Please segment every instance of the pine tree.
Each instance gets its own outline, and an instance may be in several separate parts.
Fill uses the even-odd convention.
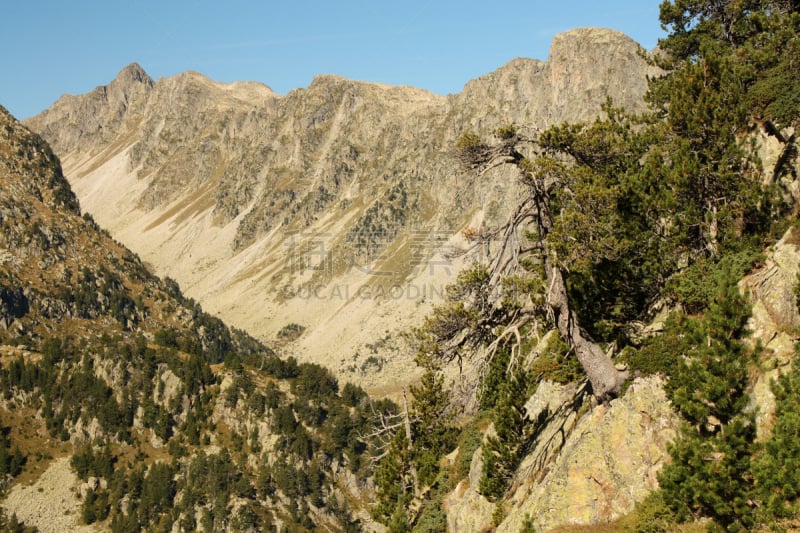
[[[424,486],[432,484],[439,471],[439,458],[453,449],[455,445],[456,432],[450,421],[448,413],[450,405],[450,398],[444,387],[444,376],[435,364],[430,361],[418,385],[410,387],[413,397],[411,408],[414,415],[414,421],[412,425],[413,443],[413,459],[415,463],[420,485]]]
[[[735,279],[729,274],[722,281],[716,297],[704,318],[700,320],[686,320],[683,334],[688,338],[683,344],[691,347],[687,353],[681,354],[685,359],[678,359],[666,388],[667,394],[680,414],[702,434],[713,434],[739,414],[749,401],[746,391],[748,382],[748,365],[754,359],[742,340],[746,333],[745,325],[751,310],[739,292]]]
[[[755,523],[751,502],[755,499],[751,460],[755,447],[755,422],[752,414],[744,411],[749,402],[747,365],[754,359],[741,338],[746,334],[745,323],[750,311],[731,276],[721,285],[716,298],[703,318],[687,322],[686,335],[690,336],[689,350],[681,356],[666,386],[667,395],[686,422],[670,451],[672,460],[659,474],[659,481],[665,502],[681,520],[707,516],[730,531],[743,530]]]
[[[502,390],[493,414],[493,418],[496,435],[488,437],[483,449],[483,468],[479,491],[489,499],[495,501],[501,498],[509,487],[517,467],[522,458],[527,437],[524,405],[527,400],[527,377],[525,371],[517,370],[508,380]]]
[[[414,488],[410,452],[403,432],[397,432],[394,437],[388,453],[380,461],[375,470],[376,504],[371,510],[373,517],[382,522],[387,524],[392,521],[396,526],[399,522],[399,510],[402,509],[402,516],[407,517],[405,510],[413,498]]]
[[[777,517],[786,517],[797,516],[800,510],[800,431],[800,364],[796,359],[792,371],[773,382],[772,389],[775,396],[775,423],[771,437],[765,444],[763,453],[759,455],[755,461],[754,470],[762,506],[762,512],[767,520]]]
[[[752,416],[738,416],[712,437],[703,436],[686,427],[681,433],[680,439],[671,450],[672,461],[658,477],[667,503],[681,519],[707,517],[731,531],[746,530],[754,523],[754,511],[752,504],[755,495],[753,481],[751,459],[755,434],[755,425]]]
[[[96,495],[94,489],[89,489],[85,495],[82,510],[82,518],[84,523],[88,525],[92,524],[96,521],[95,504]]]

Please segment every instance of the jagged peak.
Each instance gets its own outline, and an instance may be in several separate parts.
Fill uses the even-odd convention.
[[[154,81],[138,63],[132,62],[119,71],[117,75],[111,82],[106,85],[100,85],[96,87],[90,92],[83,95],[65,94],[61,95],[51,107],[30,120],[36,121],[37,117],[46,113],[50,109],[57,108],[61,106],[68,106],[77,100],[83,99],[87,96],[101,94],[105,93],[109,88],[121,89],[123,93],[128,93],[132,88],[143,84],[148,91],[155,85]]]
[[[143,83],[152,86],[154,82],[144,69],[136,62],[132,62],[121,70],[116,77],[113,83],[115,82],[127,84],[134,83]]]
[[[582,27],[566,31],[555,35],[552,41],[548,62],[558,58],[560,52],[566,52],[570,54],[574,54],[576,49],[584,48],[587,46],[599,46],[606,47],[615,45],[628,46],[638,48],[642,47],[636,41],[627,35],[617,30],[605,28],[591,27]]]

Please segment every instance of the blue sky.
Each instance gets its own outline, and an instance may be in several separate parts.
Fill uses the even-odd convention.
[[[148,0],[72,1],[2,0],[3,28],[0,32],[0,104],[22,119],[48,108],[62,93],[81,94],[110,81],[126,65],[136,60],[154,79],[194,69],[218,81],[256,80],[281,93],[308,85],[315,74],[332,73],[355,79],[416,86],[441,94],[458,93],[467,81],[497,68],[517,56],[546,60],[552,36],[574,27],[593,26],[619,29],[650,50],[663,35],[658,19],[659,0],[604,0],[452,1],[414,0],[387,2],[372,0],[277,2],[266,1]]]

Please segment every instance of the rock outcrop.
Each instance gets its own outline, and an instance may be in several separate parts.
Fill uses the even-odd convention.
[[[763,265],[740,282],[740,288],[750,299],[752,306],[752,315],[748,322],[752,343],[758,342],[763,347],[760,364],[764,371],[757,376],[751,392],[752,401],[756,416],[758,434],[760,438],[767,438],[771,430],[775,407],[775,400],[771,388],[771,381],[791,369],[791,363],[796,356],[795,344],[798,339],[798,328],[800,324],[796,292],[800,270],[800,229],[793,227],[767,252],[767,257]]]
[[[475,452],[468,481],[463,481],[445,499],[449,531],[480,531],[491,526],[495,505],[503,505],[506,517],[495,531],[512,533],[519,531],[526,516],[532,519],[538,532],[562,524],[595,524],[609,521],[630,512],[636,503],[657,487],[657,473],[668,459],[667,445],[676,435],[679,419],[672,411],[663,391],[661,380],[655,376],[644,379],[636,379],[622,398],[589,409],[589,405],[577,400],[569,409],[565,397],[576,398],[575,386],[564,387],[544,382],[527,404],[526,412],[533,417],[543,410],[553,411],[535,442],[534,449],[522,460],[508,498],[497,504],[491,503],[477,492],[482,466],[480,448]]]

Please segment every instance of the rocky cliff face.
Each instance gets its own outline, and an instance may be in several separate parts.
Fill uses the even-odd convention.
[[[486,134],[502,124],[515,123],[540,128],[565,120],[587,120],[597,115],[607,96],[628,109],[640,106],[650,70],[636,42],[611,30],[578,29],[556,37],[547,62],[519,59],[467,84],[461,94],[445,97],[416,89],[351,81],[334,76],[317,76],[309,87],[281,95],[255,83],[218,84],[193,72],[153,82],[136,64],[125,68],[112,83],[83,96],[64,96],[53,107],[27,122],[53,145],[84,208],[116,237],[154,265],[159,273],[177,279],[186,292],[222,318],[267,340],[292,322],[305,327],[303,335],[286,348],[302,360],[322,361],[345,377],[376,388],[412,378],[397,333],[423,316],[461,266],[447,257],[448,248],[460,244],[459,230],[500,220],[515,196],[514,180],[504,170],[477,179],[459,168],[450,151],[458,135],[467,129]]]
[[[495,530],[499,532],[519,532],[526,516],[532,518],[537,530],[544,531],[557,525],[604,523],[627,513],[651,491],[658,487],[656,476],[668,456],[667,445],[675,436],[679,422],[666,399],[660,378],[636,379],[623,398],[591,408],[584,403],[574,385],[566,387],[544,381],[526,406],[527,417],[535,420],[544,409],[548,411],[547,422],[533,446],[531,453],[522,461],[508,497],[498,504],[491,503],[477,492],[482,467],[480,447],[475,453],[469,478],[461,482],[445,500],[449,531],[481,531],[491,527],[496,504],[504,508],[506,517]]]

